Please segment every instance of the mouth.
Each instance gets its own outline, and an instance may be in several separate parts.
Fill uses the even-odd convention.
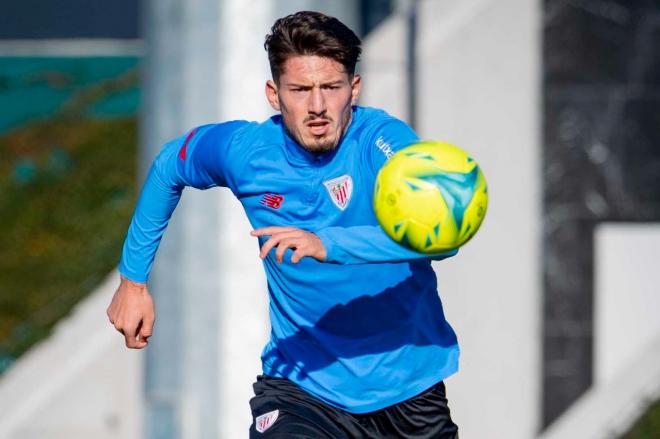
[[[330,125],[329,121],[325,120],[315,120],[307,123],[307,127],[314,136],[323,136],[328,132]]]

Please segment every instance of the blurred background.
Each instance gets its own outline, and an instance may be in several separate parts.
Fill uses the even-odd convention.
[[[363,37],[364,53],[358,68],[363,77],[362,105],[381,107],[412,124],[423,138],[451,141],[471,152],[485,170],[491,196],[488,216],[478,236],[454,258],[434,264],[446,313],[461,341],[461,372],[447,380],[449,404],[463,438],[660,438],[660,107],[660,7],[656,1],[564,0],[253,0],[57,0],[0,1],[0,439],[101,438],[247,438],[251,385],[260,370],[259,354],[268,336],[267,291],[256,245],[239,203],[226,190],[186,191],[162,243],[150,280],[158,314],[154,335],[145,351],[128,351],[104,314],[119,280],[115,269],[142,178],[162,143],[199,124],[235,119],[263,120],[272,114],[262,92],[269,73],[263,39],[276,18],[298,10],[315,9],[338,17]]]

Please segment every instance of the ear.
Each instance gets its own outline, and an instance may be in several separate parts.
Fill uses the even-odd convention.
[[[271,107],[276,111],[280,111],[280,105],[278,91],[277,86],[273,80],[267,80],[265,87],[265,91],[267,99]]]
[[[357,74],[353,77],[351,84],[351,104],[354,105],[356,104],[360,94],[361,88],[361,76]]]

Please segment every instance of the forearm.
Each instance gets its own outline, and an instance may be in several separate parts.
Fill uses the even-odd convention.
[[[329,227],[316,232],[325,247],[327,253],[326,262],[349,265],[353,264],[397,262],[422,259],[441,260],[456,254],[459,250],[453,250],[446,252],[430,255],[419,253],[408,249],[398,244],[386,235],[384,231],[378,226],[365,225],[350,227]]]
[[[170,183],[166,183],[159,175],[155,165],[149,173],[133,216],[123,247],[119,270],[122,275],[129,280],[136,282],[146,282],[154,260],[156,252],[174,210],[181,196],[182,188]]]
[[[140,282],[146,282],[154,260],[156,252],[173,212],[177,205],[184,187],[190,186],[199,189],[206,189],[220,185],[226,185],[221,158],[223,149],[228,147],[231,136],[234,131],[245,124],[242,122],[231,122],[223,124],[209,125],[196,128],[185,135],[165,144],[152,166],[147,177],[124,243],[120,265],[120,272],[128,279]]]

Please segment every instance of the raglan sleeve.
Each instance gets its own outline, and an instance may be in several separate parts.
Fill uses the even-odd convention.
[[[379,225],[361,225],[349,227],[328,227],[315,232],[323,243],[327,253],[326,261],[331,263],[348,264],[380,263],[395,262],[423,259],[441,260],[455,255],[458,250],[429,255],[416,252],[403,247],[387,236]],[[379,170],[394,153],[411,144],[420,140],[417,134],[404,122],[392,117],[388,117],[371,128],[366,130],[360,140],[363,145],[361,161],[365,172],[369,172],[373,182]]]
[[[230,186],[230,151],[234,134],[249,122],[241,121],[229,122],[198,127],[165,144],[151,166],[141,191],[123,246],[119,267],[120,273],[130,280],[137,282],[146,282],[154,260],[157,249],[168,225],[171,216],[177,205],[185,187],[193,187],[201,190],[219,186]]]

